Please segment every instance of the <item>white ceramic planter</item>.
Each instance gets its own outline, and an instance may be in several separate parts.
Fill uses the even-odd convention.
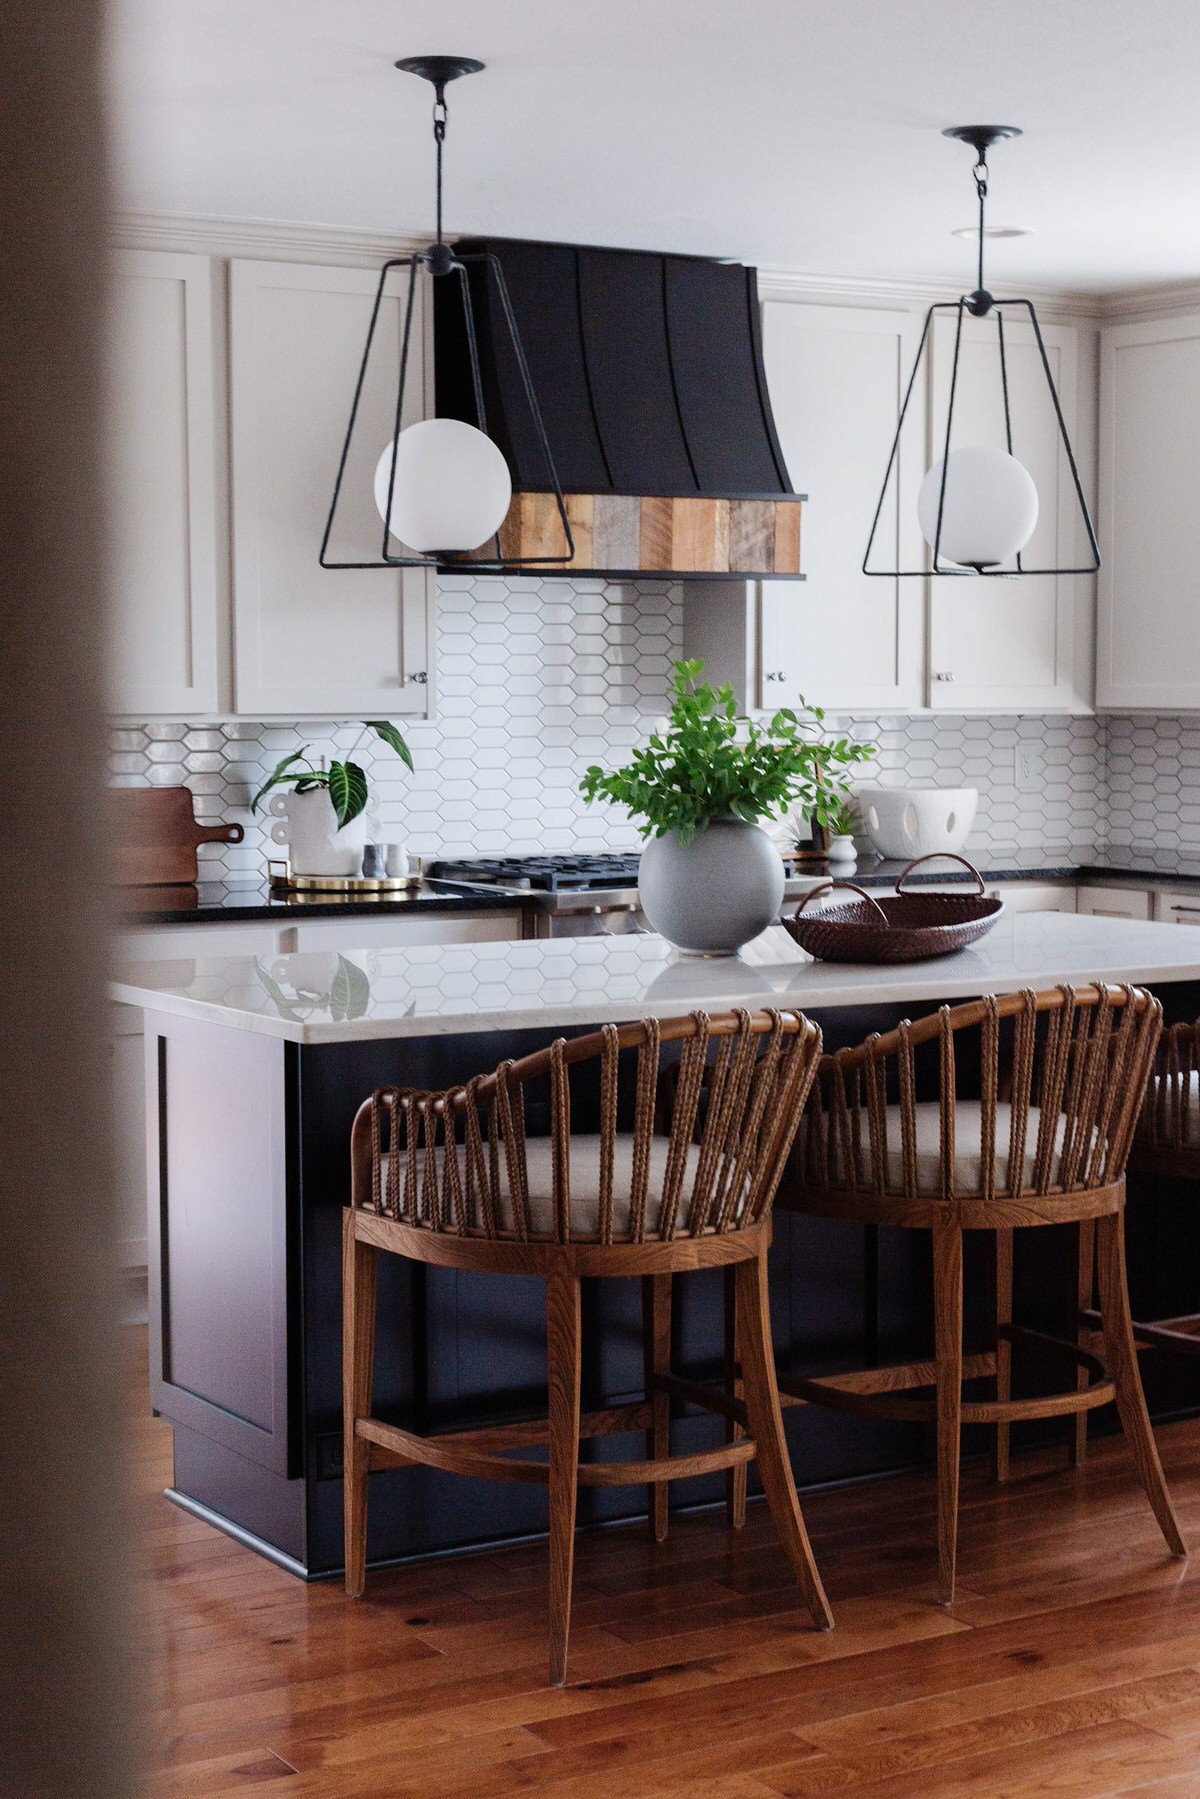
[[[276,843],[287,844],[292,872],[300,875],[353,877],[361,873],[366,836],[367,820],[365,811],[339,829],[336,814],[326,788],[317,788],[301,793],[278,794],[271,800],[270,809],[280,822],[272,826],[271,837]]]
[[[846,865],[856,861],[857,851],[855,838],[852,834],[836,834],[830,837],[827,854],[828,861]]]
[[[731,955],[777,919],[784,892],[784,867],[780,855],[763,828],[737,820],[716,821],[683,846],[675,833],[648,840],[640,856],[639,887],[642,907],[651,926],[685,953],[710,956]]]

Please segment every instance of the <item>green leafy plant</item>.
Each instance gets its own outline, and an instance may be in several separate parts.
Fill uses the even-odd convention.
[[[833,835],[853,835],[858,829],[861,822],[858,806],[853,800],[835,792],[825,807],[825,816],[821,821]]]
[[[587,769],[580,790],[589,802],[600,799],[626,806],[639,823],[643,838],[676,832],[684,845],[715,821],[735,819],[753,823],[799,801],[809,806],[823,824],[835,798],[844,798],[850,789],[845,767],[870,759],[875,750],[843,737],[826,741],[823,711],[800,700],[801,711],[783,708],[761,725],[739,714],[730,683],[715,689],[703,680],[702,660],[677,661],[670,691],[671,705],[667,730],[655,732],[625,767],[609,774],[596,765]]]
[[[259,804],[268,793],[278,786],[292,786],[297,793],[319,788],[327,789],[336,815],[339,829],[360,815],[367,804],[369,791],[366,773],[352,758],[368,732],[372,732],[399,756],[409,769],[414,769],[411,752],[396,726],[388,721],[364,721],[362,732],[346,760],[331,760],[328,766],[313,767],[305,761],[309,750],[308,745],[282,759],[253,797],[250,810],[257,812]]]

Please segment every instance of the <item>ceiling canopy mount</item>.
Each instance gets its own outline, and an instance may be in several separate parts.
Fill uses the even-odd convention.
[[[394,65],[397,70],[415,75],[434,85],[439,100],[443,99],[445,86],[451,81],[463,76],[483,71],[485,64],[480,60],[468,57],[448,55],[427,55],[398,59]]]
[[[997,143],[1023,135],[1021,128],[1009,125],[959,125],[943,129],[942,135],[972,145],[982,160],[986,159],[987,151]]]

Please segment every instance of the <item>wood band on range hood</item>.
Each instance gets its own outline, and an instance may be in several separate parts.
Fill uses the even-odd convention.
[[[598,494],[565,495],[575,546],[575,560],[560,565],[543,563],[528,573],[598,574],[630,576],[658,573],[681,577],[723,575],[800,579],[801,498],[773,501]],[[554,494],[516,493],[500,532],[501,554],[511,559],[565,556],[566,544]],[[493,549],[490,543],[464,561],[487,561]]]
[[[545,564],[540,572],[697,575],[730,574],[799,578],[799,499],[792,490],[774,428],[762,360],[756,272],[739,264],[694,257],[503,239],[469,239],[456,247],[495,255],[504,274],[576,539],[576,556],[560,570]],[[513,471],[514,500],[500,536],[505,557],[566,555],[549,472],[530,419],[508,333],[499,317],[497,288],[484,264],[470,267],[487,426]],[[476,422],[459,283],[447,280],[434,283],[436,413]]]

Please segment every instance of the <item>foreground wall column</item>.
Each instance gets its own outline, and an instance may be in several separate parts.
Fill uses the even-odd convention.
[[[103,286],[103,135],[99,100],[102,0],[12,0],[0,13],[0,707],[5,754],[0,803],[0,967],[3,1055],[0,1106],[0,1792],[8,1799],[105,1799],[131,1791],[122,1567],[115,1249],[108,1175],[107,1068],[101,1046],[104,911],[100,819],[103,539],[97,446]]]

